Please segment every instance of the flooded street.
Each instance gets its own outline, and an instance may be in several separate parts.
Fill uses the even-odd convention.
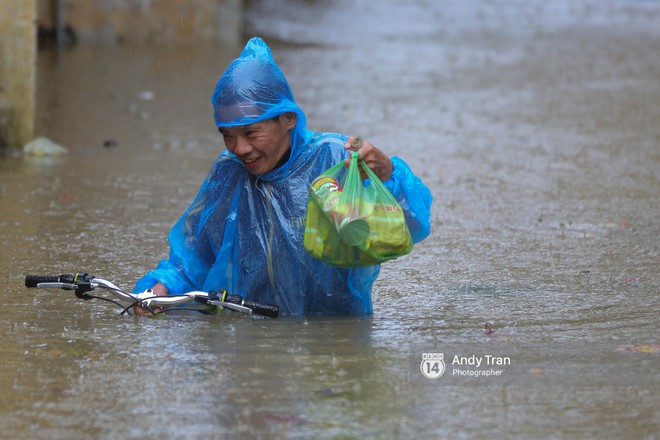
[[[191,201],[223,145],[213,123],[209,99],[219,75],[242,47],[183,47],[79,46],[56,53],[46,49],[39,54],[38,132],[69,148],[65,158],[26,157],[5,151],[0,157],[0,274],[4,280],[0,346],[0,439],[141,438],[497,438],[656,439],[660,430],[660,317],[660,105],[660,2],[635,0],[527,1],[283,1],[251,0],[245,30],[267,41],[312,129],[361,135],[389,154],[403,158],[434,194],[432,234],[408,256],[384,264],[373,291],[374,315],[368,318],[251,319],[237,314],[171,316],[161,320],[121,316],[115,306],[79,300],[70,292],[25,289],[24,275],[86,271],[127,288],[168,254],[166,234]],[[439,379],[427,379],[419,369],[425,353],[443,354],[445,371]]]

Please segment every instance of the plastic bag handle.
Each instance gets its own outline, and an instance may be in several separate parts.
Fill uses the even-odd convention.
[[[358,159],[358,160],[357,164],[361,165],[370,180],[374,181],[374,180],[379,182],[382,183],[382,182],[374,172],[368,166],[365,162],[364,160],[359,159],[358,158],[360,152],[356,151],[351,154],[351,159]],[[351,160],[351,165],[349,166],[349,170],[350,172],[350,167],[353,167],[353,160]]]

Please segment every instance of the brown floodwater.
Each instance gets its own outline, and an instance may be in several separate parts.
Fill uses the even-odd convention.
[[[487,1],[271,2],[251,0],[247,16],[247,33],[265,36],[312,128],[363,136],[392,155],[403,157],[434,194],[432,234],[408,256],[385,264],[373,291],[374,315],[368,318],[251,319],[234,313],[215,316],[185,314],[158,319],[120,316],[116,306],[76,299],[71,292],[25,289],[24,275],[87,271],[127,288],[168,253],[166,234],[194,196],[223,143],[213,125],[209,99],[217,78],[241,48],[206,45],[192,47],[78,46],[60,52],[40,51],[37,131],[71,150],[65,158],[29,157],[6,151],[0,155],[0,274],[4,280],[0,326],[0,437],[34,439],[111,438],[656,438],[660,429],[659,259],[660,255],[660,3],[653,1]],[[435,380],[424,377],[420,367],[426,353],[443,354],[444,374]]]

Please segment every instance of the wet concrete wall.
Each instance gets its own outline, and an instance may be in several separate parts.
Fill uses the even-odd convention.
[[[81,41],[106,42],[173,44],[192,43],[202,40],[211,41],[215,40],[232,43],[236,41],[241,32],[243,0],[188,0],[184,2],[177,0],[160,0],[156,2],[149,0],[38,0],[39,26],[46,32],[54,31],[58,15],[62,25],[66,27],[64,38],[70,42],[73,38]]]
[[[173,0],[84,0],[0,0],[0,146],[21,147],[34,137],[37,30],[37,24],[40,37],[49,38],[65,44],[88,43],[162,44],[177,45],[215,41],[226,44],[236,44],[241,35],[243,0],[191,0],[184,2]]]
[[[36,37],[34,25],[36,17],[36,5],[34,1],[14,0],[0,0],[0,146],[22,146],[32,137],[34,128]]]

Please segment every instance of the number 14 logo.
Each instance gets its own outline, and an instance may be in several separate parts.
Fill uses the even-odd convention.
[[[422,361],[420,365],[420,369],[422,373],[426,378],[431,379],[436,379],[440,378],[443,374],[445,370],[445,366],[443,358],[443,353],[423,353],[422,357]]]

